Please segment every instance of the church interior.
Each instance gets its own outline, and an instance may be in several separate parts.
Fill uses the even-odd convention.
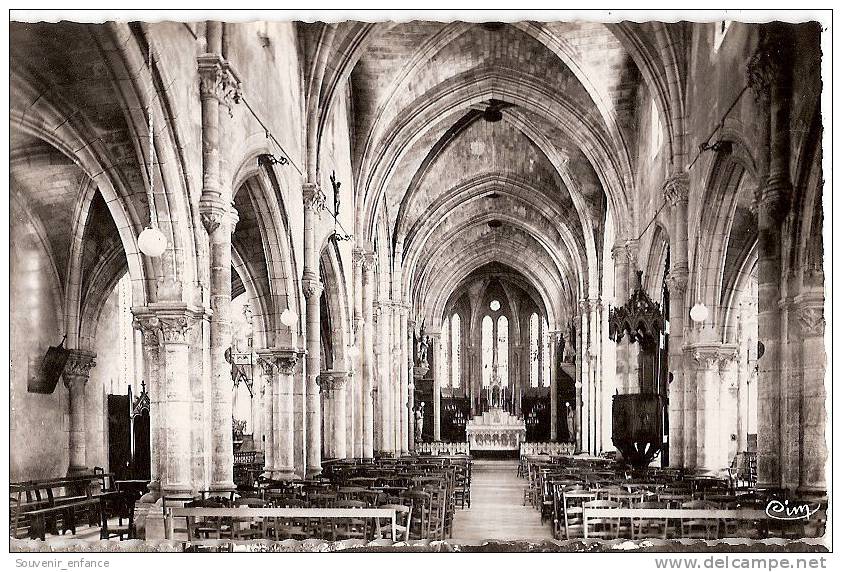
[[[825,534],[828,506],[822,139],[822,28],[815,22],[411,22],[198,21],[10,23],[10,540],[23,547],[85,541],[111,544],[201,542],[211,545],[315,539],[365,545],[434,541],[624,539],[820,538]],[[774,518],[798,505],[808,518]]]

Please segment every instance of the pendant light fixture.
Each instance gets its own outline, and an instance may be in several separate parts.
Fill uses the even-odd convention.
[[[158,228],[154,199],[154,166],[155,158],[154,135],[154,117],[151,91],[155,89],[152,80],[152,55],[150,42],[148,54],[148,62],[151,88],[148,108],[147,106],[148,122],[149,150],[147,170],[148,184],[147,190],[150,219],[150,225],[143,230],[138,237],[138,247],[143,254],[152,258],[160,257],[166,249],[167,245],[166,237]]]
[[[705,304],[702,302],[701,287],[701,270],[697,267],[697,280],[696,293],[697,301],[690,311],[690,316],[693,321],[700,324],[706,321],[709,315],[709,311]]]

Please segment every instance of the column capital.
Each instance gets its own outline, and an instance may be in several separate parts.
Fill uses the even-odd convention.
[[[256,352],[258,356],[258,361],[267,373],[271,375],[276,370],[283,375],[292,375],[301,357],[305,353],[299,350],[288,348],[275,348],[258,349]]]
[[[666,278],[671,298],[674,296],[683,296],[686,290],[689,272],[686,270],[671,269],[668,274],[667,278]]]
[[[611,249],[611,256],[615,263],[616,264],[628,264],[627,250],[624,241],[618,240]]]
[[[746,72],[749,86],[753,89],[758,100],[768,98],[773,85],[779,81],[781,74],[787,65],[791,65],[792,53],[791,37],[787,25],[779,22],[766,24],[760,27],[760,41],[754,53],[746,66]]]
[[[239,103],[242,99],[242,85],[237,73],[228,61],[217,54],[206,53],[199,55],[197,59],[199,78],[200,98],[205,99],[214,99],[229,109],[229,116],[233,116],[232,109],[233,105]]]
[[[96,366],[95,353],[86,350],[78,349],[70,349],[68,352],[68,359],[65,365],[62,375],[64,384],[69,390],[76,384],[86,385],[91,369]]]
[[[141,333],[143,346],[150,348],[157,348],[160,342],[159,337],[160,324],[156,315],[147,307],[131,307],[133,318],[132,327]]]
[[[816,337],[823,336],[825,331],[824,302],[824,297],[820,293],[817,295],[811,293],[797,296],[794,301],[797,316],[803,337]]]
[[[692,357],[702,369],[716,369],[719,373],[726,368],[732,362],[736,360],[738,354],[736,345],[732,344],[712,343],[707,344],[698,344],[691,347]]]
[[[369,273],[375,270],[377,261],[376,257],[376,253],[372,250],[363,250],[362,255],[362,265],[364,273]]]
[[[636,239],[629,239],[625,241],[626,254],[630,264],[636,264],[637,260],[639,245],[639,241]]]
[[[188,344],[188,334],[193,325],[209,313],[204,311],[200,308],[190,306],[183,303],[167,303],[163,302],[150,305],[154,312],[154,317],[157,321],[156,327],[161,331],[164,344]],[[149,320],[152,324],[156,322]]]
[[[319,213],[326,208],[326,196],[317,183],[307,182],[302,184],[302,195],[305,211],[310,210]]]
[[[681,171],[670,175],[664,182],[663,186],[663,190],[666,200],[673,206],[683,203],[687,204],[689,197],[689,177],[688,173]]]
[[[349,376],[348,372],[331,370],[327,370],[321,372],[317,377],[316,381],[320,389],[320,393],[329,394],[333,391],[344,388],[345,384],[348,380]]]
[[[317,275],[313,273],[306,273],[302,278],[302,289],[305,297],[308,301],[312,299],[318,299],[321,295],[324,289],[322,284]]]

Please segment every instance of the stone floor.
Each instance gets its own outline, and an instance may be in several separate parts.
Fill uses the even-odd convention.
[[[472,542],[490,539],[521,539],[538,540],[551,539],[552,535],[549,523],[541,525],[540,513],[530,506],[522,506],[523,492],[526,481],[517,477],[517,461],[505,460],[475,460],[473,464],[471,493],[472,502],[471,509],[457,510],[453,526],[453,542],[466,541]]]

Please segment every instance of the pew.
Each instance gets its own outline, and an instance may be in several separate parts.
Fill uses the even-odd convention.
[[[616,519],[618,523],[622,519],[681,520],[693,520],[716,519],[722,521],[765,521],[769,518],[764,510],[756,509],[715,509],[675,508],[671,509],[657,508],[629,508],[625,507],[609,508],[591,508],[584,504],[582,514],[584,533],[584,538],[588,539],[590,523],[597,521],[603,522],[607,520]]]
[[[105,488],[105,484],[111,478],[110,474],[99,473],[69,477],[14,483],[10,485],[12,507],[10,525],[11,536],[16,537],[24,531],[32,538],[44,540],[47,532],[58,533],[60,521],[62,533],[69,531],[75,534],[77,514],[88,512],[90,524],[95,524],[100,518],[101,506],[100,502],[103,497],[113,493]]]
[[[241,523],[248,519],[254,520],[272,518],[301,519],[372,519],[375,524],[375,539],[382,536],[380,519],[388,519],[390,524],[391,538],[395,538],[397,521],[397,511],[393,508],[279,508],[264,507],[256,508],[203,507],[197,508],[175,507],[167,507],[165,515],[165,537],[173,540],[174,532],[174,518],[185,518],[187,522],[188,540],[193,540],[192,535],[197,518],[210,519],[226,519],[232,523],[236,522]],[[236,531],[232,531],[232,536],[236,536]]]

